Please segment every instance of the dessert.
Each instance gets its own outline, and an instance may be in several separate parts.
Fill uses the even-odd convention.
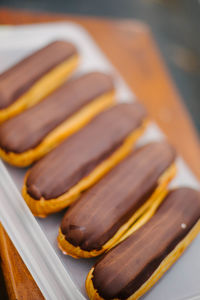
[[[41,102],[18,115],[0,125],[0,155],[4,160],[13,165],[21,167],[27,166],[40,158],[59,144],[66,138],[78,130],[91,120],[97,114],[114,103],[114,87],[113,82],[110,76],[99,72],[92,72],[71,80],[67,82]]]
[[[71,204],[83,191],[87,189],[95,183],[129,153],[132,149],[134,143],[143,132],[145,128],[146,120],[146,113],[142,106],[138,103],[126,103],[122,104],[118,104],[101,113],[97,116],[88,124],[78,132],[71,136],[55,149],[34,165],[27,173],[23,189],[23,196],[35,216],[44,216],[59,211]]]
[[[179,188],[169,192],[165,199],[153,217],[146,224],[123,241],[105,255],[91,270],[88,275],[86,282],[86,287],[89,298],[93,300],[110,299],[126,299],[131,300],[138,299],[153,286],[179,257],[200,231],[200,193],[190,188]]]
[[[40,101],[63,83],[76,67],[78,63],[78,54],[74,45],[66,41],[54,41],[46,46],[27,57],[0,75],[0,123],[8,119]]]
[[[148,217],[150,218],[152,214],[151,206],[161,202],[166,193],[166,187],[176,173],[176,169],[174,164],[175,156],[175,151],[167,142],[158,142],[148,144],[134,151],[114,168],[103,178],[74,203],[67,211],[64,216],[59,230],[58,241],[59,248],[65,253],[77,258],[82,257],[91,257],[99,255],[111,248],[115,245],[131,226],[133,230],[136,219],[138,227],[139,221],[141,225],[149,219],[143,217],[144,212],[150,211]]]

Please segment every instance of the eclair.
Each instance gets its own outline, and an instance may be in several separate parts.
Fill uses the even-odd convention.
[[[24,167],[29,165],[43,156],[58,145],[66,138],[78,130],[86,124],[97,114],[114,104],[115,100],[114,93],[114,86],[112,78],[106,74],[98,72],[91,72],[69,81],[64,84],[45,99],[39,103],[0,125],[0,155],[4,160],[13,165],[20,167]]]
[[[96,182],[121,160],[128,155],[132,148],[134,143],[141,135],[144,131],[146,124],[146,113],[143,107],[138,103],[123,103],[114,106],[101,113],[97,116],[88,124],[78,132],[71,136],[55,149],[39,161],[30,169],[26,175],[22,193],[24,198],[34,215],[42,217],[55,212],[62,210],[76,200],[80,193],[87,189]]]
[[[78,53],[75,46],[66,41],[56,41],[51,43],[27,57],[0,75],[0,123],[1,123],[40,101],[64,82],[76,67],[78,63]]]
[[[83,257],[91,257],[99,255],[113,247],[132,225],[134,226],[135,221],[140,219],[140,224],[143,225],[143,216],[144,212],[149,211],[148,217],[150,218],[152,214],[151,208],[154,203],[161,202],[166,193],[167,186],[176,173],[176,168],[174,162],[176,154],[173,148],[166,142],[155,142],[144,146],[134,151],[114,168],[103,178],[84,194],[69,208],[64,216],[59,230],[58,241],[58,245],[64,254],[68,254],[76,258]],[[149,219],[144,217],[145,222]],[[137,229],[139,223],[137,221]]]
[[[87,277],[86,284],[86,289],[90,300],[100,300],[123,299],[134,300],[138,299],[151,288],[172,265],[181,255],[200,231],[200,192],[194,190],[190,188],[179,188],[169,192],[155,214],[148,222],[103,256],[90,271]]]

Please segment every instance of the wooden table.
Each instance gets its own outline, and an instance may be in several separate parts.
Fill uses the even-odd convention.
[[[103,19],[89,18],[74,16],[58,15],[40,14],[36,14],[25,12],[19,12],[2,9],[0,12],[0,24],[26,24],[42,22],[63,21],[72,21],[82,25],[87,29],[110,60],[119,71],[131,88],[147,109],[150,115],[159,125],[168,137],[169,141],[173,144],[179,153],[183,156],[194,172],[200,179],[200,144],[190,118],[183,104],[179,94],[170,78],[148,27],[142,23],[134,21],[128,21],[124,20],[114,21]],[[0,227],[0,248],[1,264],[3,271],[10,300],[11,299],[37,300],[44,299],[37,286],[6,233],[2,227]]]

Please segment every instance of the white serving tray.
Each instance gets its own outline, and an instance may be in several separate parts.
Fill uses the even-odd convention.
[[[70,257],[64,255],[58,250],[56,240],[59,226],[63,213],[58,213],[43,219],[34,218],[21,196],[19,192],[23,183],[23,178],[26,170],[15,168],[7,165],[0,161],[0,220],[39,287],[47,300],[60,300],[65,299],[72,300],[87,299],[85,291],[85,279],[88,272],[96,260],[94,259],[85,259],[76,260]],[[128,87],[85,30],[75,23],[49,23],[44,25],[16,26],[0,26],[0,73],[26,55],[41,47],[52,40],[65,39],[74,43],[77,47],[81,55],[81,63],[78,69],[77,73],[82,73],[92,70],[99,70],[111,73],[114,77],[116,82],[117,96],[118,100],[123,101],[134,100],[134,96]],[[200,235],[190,246],[179,260],[143,298],[145,300],[173,300],[200,299]],[[185,185],[200,189],[200,184],[181,158],[177,158],[178,174],[171,186],[176,186]],[[145,134],[139,142],[141,144],[149,141],[162,139],[163,135],[155,124],[151,124]]]

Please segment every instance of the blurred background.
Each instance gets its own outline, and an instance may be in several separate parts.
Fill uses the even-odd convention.
[[[130,19],[134,18],[142,20],[150,26],[162,54],[170,72],[189,111],[192,117],[200,136],[200,0],[121,0],[50,0],[46,1],[40,0],[0,0],[0,7],[7,7],[13,9],[23,9],[33,11],[86,15],[116,18]]]

